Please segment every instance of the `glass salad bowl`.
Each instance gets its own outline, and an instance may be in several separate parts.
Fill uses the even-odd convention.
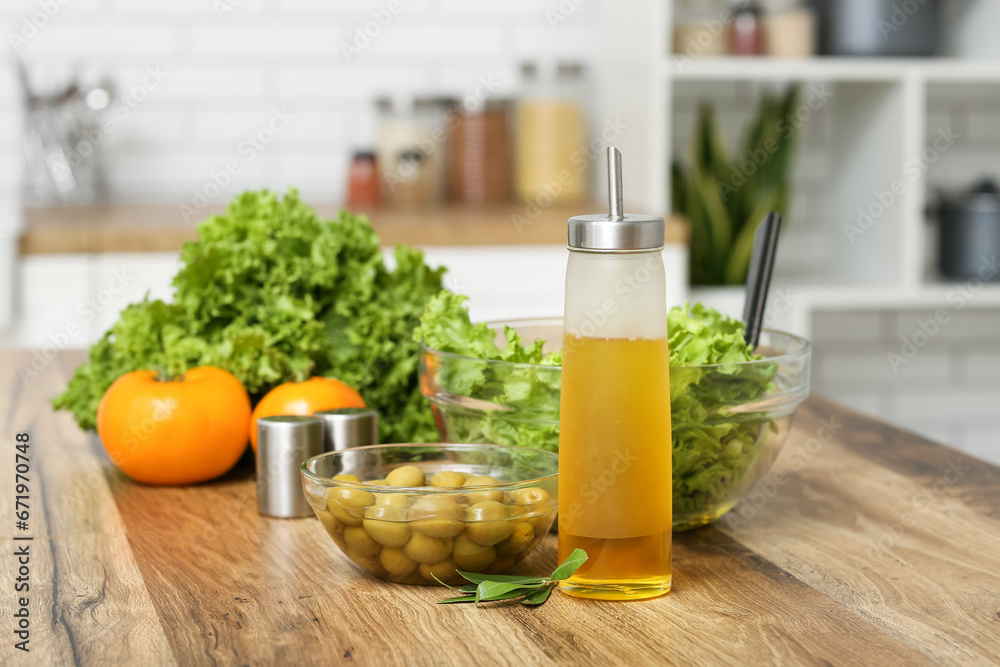
[[[806,338],[765,328],[756,351],[765,358],[747,362],[670,368],[673,465],[673,530],[681,531],[711,523],[734,507],[764,475],[776,459],[786,439],[797,407],[808,396],[811,347]],[[558,452],[560,367],[512,363],[445,353],[421,346],[421,392],[430,400],[440,435],[444,441],[514,445]],[[546,352],[559,350],[562,340],[562,319],[516,321],[492,324],[502,347],[505,325],[513,328],[527,344],[543,338]]]
[[[373,576],[397,583],[424,585],[467,583],[455,570],[495,574],[505,572],[529,555],[549,530],[556,516],[558,456],[551,452],[488,444],[389,444],[348,449],[319,455],[304,462],[301,468],[305,496],[330,537],[350,560]]]

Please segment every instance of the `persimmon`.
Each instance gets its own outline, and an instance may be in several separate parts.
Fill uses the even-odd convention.
[[[124,374],[110,386],[100,401],[97,413],[97,430],[104,448],[113,462],[127,475],[137,482],[159,485],[183,485],[210,480],[226,473],[234,466],[246,449],[248,420],[251,413],[250,399],[242,384],[234,375],[220,368],[199,366],[176,378],[166,378],[155,371],[143,370]]]
[[[279,385],[266,394],[253,410],[249,426],[251,444],[255,452],[257,447],[257,420],[262,417],[281,415],[311,415],[318,411],[354,407],[361,408],[366,407],[365,401],[357,391],[343,382],[334,378],[314,377],[302,382],[290,382]]]

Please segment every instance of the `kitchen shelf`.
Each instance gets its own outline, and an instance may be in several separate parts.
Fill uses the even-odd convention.
[[[529,214],[526,205],[512,204],[478,207],[450,205],[419,210],[380,208],[358,212],[367,214],[385,246],[391,246],[401,243],[416,246],[511,246],[566,245],[566,220],[571,216],[606,208],[605,203],[590,203],[534,209]],[[132,252],[169,252],[179,250],[183,243],[195,237],[196,224],[186,222],[175,205],[164,204],[138,205],[125,204],[84,207],[25,208],[25,223],[20,242],[21,254]],[[667,242],[686,243],[686,230],[681,220],[671,219],[667,226]],[[343,206],[329,203],[315,206],[320,215],[333,218]],[[204,211],[200,218],[224,211],[222,207]]]
[[[663,71],[669,79],[680,81],[784,81],[792,80],[856,82],[877,81],[887,82],[914,79],[930,82],[979,83],[1000,83],[1000,67],[996,63],[961,60],[953,58],[853,58],[816,56],[809,58],[741,57],[728,56],[691,58],[678,55],[670,55],[663,61]]]
[[[777,284],[789,285],[802,298],[796,302],[791,329],[807,332],[812,312],[819,310],[948,308],[950,295],[958,286],[940,281],[925,270],[933,239],[924,218],[929,195],[928,178],[942,180],[945,160],[905,182],[904,192],[878,214],[860,238],[844,232],[862,218],[858,209],[869,210],[895,181],[910,178],[903,168],[934,145],[938,129],[928,117],[929,99],[956,85],[993,87],[1000,92],[1000,62],[950,57],[918,58],[828,57],[792,58],[726,56],[689,57],[670,53],[675,1],[638,0],[619,16],[613,7],[599,17],[606,31],[601,48],[610,68],[598,108],[599,114],[625,108],[637,110],[622,118],[630,128],[618,141],[629,164],[641,163],[639,192],[651,210],[670,210],[669,163],[674,155],[674,125],[681,107],[674,100],[693,96],[718,97],[720,107],[733,116],[742,110],[731,108],[734,96],[756,95],[774,84],[830,82],[833,92],[813,114],[822,115],[822,146],[810,145],[822,167],[826,202],[813,229],[800,239],[822,249],[817,259],[793,275],[778,269]],[[736,290],[692,288],[691,297],[715,300],[739,316],[743,298]],[[967,302],[968,308],[1000,308],[1000,285],[986,284]],[[971,48],[993,38],[989,31],[971,30],[978,42],[964,42],[965,53],[981,53],[990,49]],[[964,13],[962,20],[985,24],[981,12]],[[979,0],[977,8],[989,10],[986,2]]]

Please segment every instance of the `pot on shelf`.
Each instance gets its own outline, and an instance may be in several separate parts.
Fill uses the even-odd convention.
[[[1000,191],[995,182],[989,179],[984,179],[966,191],[951,195],[941,195],[938,211],[939,240],[938,259],[940,272],[947,278],[966,280],[976,278],[986,281],[1000,281],[1000,273],[993,267],[1000,252]]]

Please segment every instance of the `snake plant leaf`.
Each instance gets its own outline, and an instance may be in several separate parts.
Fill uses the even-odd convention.
[[[784,213],[789,200],[788,184],[800,122],[796,115],[799,86],[791,85],[783,95],[764,94],[755,113],[744,128],[739,154],[728,154],[723,135],[716,121],[715,111],[710,104],[702,104],[698,110],[691,138],[690,157],[686,164],[675,161],[671,168],[671,192],[673,210],[687,217],[691,231],[691,279],[694,284],[738,284],[744,281],[757,225],[769,210]]]

